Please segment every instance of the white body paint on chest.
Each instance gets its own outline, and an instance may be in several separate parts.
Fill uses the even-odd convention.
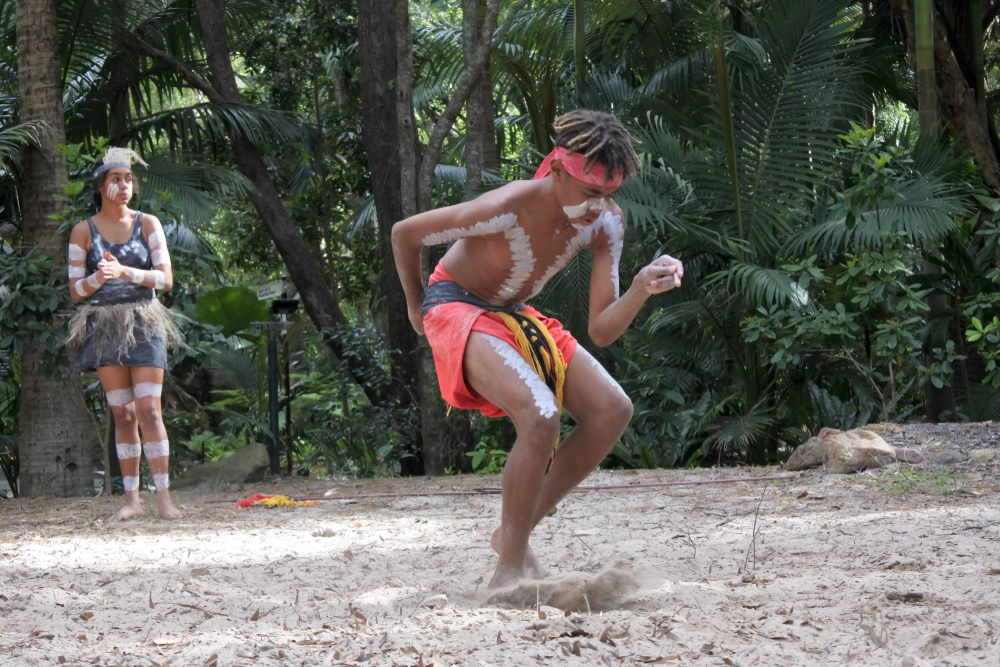
[[[577,234],[570,240],[565,249],[533,286],[529,298],[536,296],[548,281],[552,279],[558,272],[567,266],[569,262],[578,252],[591,243],[598,232],[603,229],[611,240],[612,267],[611,272],[611,278],[614,288],[616,300],[619,296],[619,278],[618,274],[624,234],[624,230],[621,220],[621,216],[613,214],[609,211],[605,211],[594,223],[579,230]]]
[[[484,334],[487,340],[498,354],[503,358],[505,365],[513,369],[526,384],[529,389],[542,417],[547,419],[559,415],[559,409],[556,403],[554,395],[542,379],[512,345],[496,337]]]
[[[516,225],[505,231],[505,238],[509,239],[512,258],[514,265],[508,278],[495,296],[495,300],[502,302],[507,302],[515,298],[523,288],[535,267],[535,258],[533,254],[529,238],[522,228]]]
[[[517,221],[517,214],[507,213],[476,224],[471,227],[466,228],[452,229],[430,234],[421,241],[424,246],[429,246],[445,244],[464,238],[472,236],[481,236],[503,232],[513,227]]]

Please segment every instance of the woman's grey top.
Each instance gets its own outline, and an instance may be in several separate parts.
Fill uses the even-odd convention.
[[[136,269],[149,270],[153,268],[150,250],[142,232],[141,212],[136,211],[131,238],[123,244],[113,244],[103,238],[90,218],[87,219],[91,234],[91,245],[86,261],[88,274],[97,272],[99,262],[103,261],[105,251],[109,252],[124,266]],[[96,306],[132,303],[156,298],[152,288],[133,283],[124,278],[108,279],[101,288],[86,301],[90,304]]]

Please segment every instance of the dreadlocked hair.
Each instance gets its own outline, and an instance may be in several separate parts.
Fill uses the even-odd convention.
[[[624,179],[633,177],[640,164],[639,160],[631,144],[635,140],[615,115],[587,109],[577,109],[554,119],[553,128],[557,135],[557,146],[563,147],[572,153],[581,153],[587,160],[585,168],[589,171],[596,162],[603,165],[610,174],[620,169]]]

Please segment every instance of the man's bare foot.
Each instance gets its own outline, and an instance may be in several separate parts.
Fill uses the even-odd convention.
[[[499,566],[488,584],[488,589],[497,589],[515,585],[526,578],[524,568],[501,569]]]
[[[518,578],[543,579],[550,575],[529,545],[525,554],[524,569]],[[498,527],[491,536],[491,547],[497,554],[501,553],[502,540],[501,535],[501,529]],[[499,574],[499,570],[491,581],[489,588],[493,588],[493,582]]]
[[[123,507],[108,520],[111,522],[122,522],[133,518],[140,517],[144,515],[141,505],[137,496],[134,498],[127,498],[125,506]]]
[[[156,491],[156,502],[158,514],[162,519],[169,520],[175,520],[182,517],[183,513],[174,506],[167,490]]]

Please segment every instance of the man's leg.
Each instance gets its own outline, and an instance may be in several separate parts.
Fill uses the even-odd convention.
[[[515,583],[525,576],[525,559],[528,552],[528,539],[533,526],[546,466],[559,429],[560,417],[553,394],[511,344],[489,335],[473,332],[468,339],[463,364],[466,382],[478,393],[508,414],[514,423],[517,433],[515,444],[506,462],[502,482],[501,550],[498,566],[488,586],[495,588]]]
[[[621,436],[632,417],[632,403],[617,383],[582,346],[578,346],[568,367],[564,388],[564,409],[577,421],[577,427],[560,445],[549,473],[544,476],[532,520],[532,528],[546,516],[548,512],[597,467]],[[499,528],[494,535],[494,548],[501,546],[503,531]]]
[[[126,500],[125,506],[112,516],[111,521],[122,521],[142,515],[138,489],[140,460],[140,441],[130,372],[130,368],[119,366],[99,367],[97,373],[115,422],[116,449],[122,474]]]
[[[154,367],[132,367],[131,373],[136,399],[136,410],[142,431],[143,446],[156,489],[156,501],[158,513],[162,518],[170,520],[180,518],[182,513],[174,507],[169,494],[169,441],[162,419],[161,398],[164,369]]]

